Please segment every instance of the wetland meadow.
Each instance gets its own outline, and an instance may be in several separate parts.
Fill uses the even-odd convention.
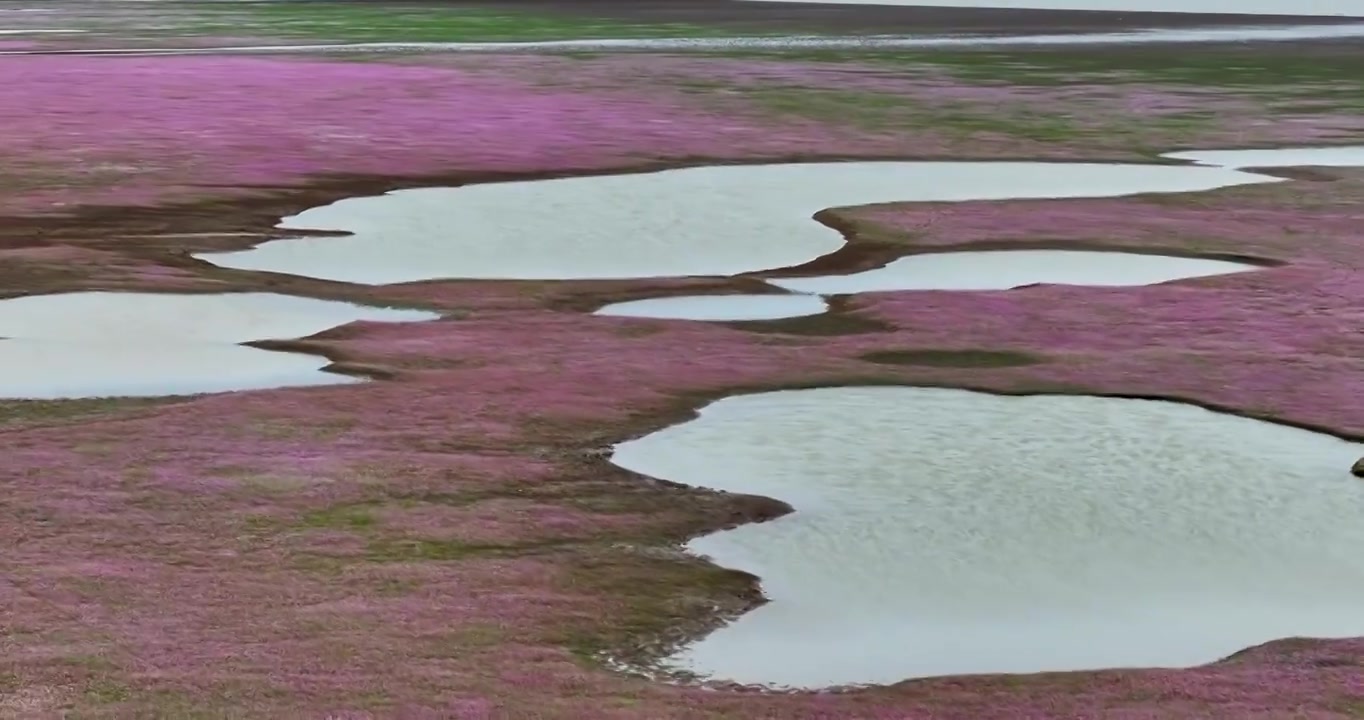
[[[0,719],[680,720],[1345,720],[1364,716],[1364,482],[1351,473],[1364,450],[1364,13],[1352,0],[984,0],[787,2],[775,0],[0,0]]]

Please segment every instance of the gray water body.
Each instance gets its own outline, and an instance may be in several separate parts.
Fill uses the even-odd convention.
[[[781,319],[817,315],[826,312],[829,304],[820,296],[806,294],[728,294],[729,295],[682,296],[655,298],[610,304],[599,309],[593,314],[607,316],[665,319],[680,319],[704,321],[748,321]]]
[[[1019,162],[873,162],[713,166],[645,173],[402,190],[378,196],[350,198],[284,218],[278,228],[351,232],[342,237],[295,237],[267,242],[247,250],[199,254],[195,257],[225,268],[256,270],[374,285],[448,278],[549,280],[560,279],[616,279],[734,274],[796,266],[835,251],[846,243],[839,232],[815,222],[811,216],[825,208],[876,203],[1096,197],[1199,191],[1284,180],[1220,167],[1118,164]]]
[[[1356,0],[790,0],[796,2],[814,2],[830,4],[848,4],[929,7],[1104,11],[1129,13],[1146,12],[1304,16],[1333,16],[1364,17],[1364,7]]]
[[[327,358],[307,354],[270,351],[239,345],[244,342],[301,338],[355,321],[410,322],[437,319],[437,313],[358,306],[353,304],[265,293],[194,295],[138,293],[80,292],[0,300],[0,397],[31,399],[156,396],[360,382],[358,378],[323,371],[331,363]]]
[[[767,283],[789,291],[793,294],[731,294],[664,297],[608,304],[593,313],[604,316],[705,321],[757,321],[812,316],[826,312],[829,306],[823,296],[909,290],[1003,290],[1037,283],[1100,286],[1142,286],[1183,279],[1252,271],[1260,266],[1236,262],[1181,257],[1114,252],[1051,250],[1007,250],[917,254],[896,260],[881,268],[851,274],[768,279]]]
[[[915,254],[894,261],[881,268],[852,274],[768,279],[770,284],[795,292],[827,295],[910,290],[1003,290],[1036,283],[1099,286],[1141,286],[1183,279],[1220,275],[1255,270],[1258,266],[1229,261],[1158,255],[1094,251],[1050,250],[998,250]]]
[[[1164,158],[1190,161],[1201,165],[1234,168],[1301,167],[1305,166],[1326,167],[1364,167],[1364,145],[1340,145],[1342,146],[1287,148],[1208,150],[1185,151],[1162,154]]]
[[[693,52],[751,50],[859,50],[973,47],[1165,44],[1337,40],[1364,37],[1364,23],[1339,24],[1153,29],[1123,32],[1023,35],[831,36],[772,36],[716,38],[631,38],[502,42],[382,42],[250,45],[174,48],[100,48],[49,50],[37,49],[0,51],[0,55],[144,55],[351,53],[412,52],[460,52],[464,53],[633,51],[646,52]]]
[[[1207,663],[1249,646],[1284,637],[1364,636],[1364,553],[1364,483],[1348,473],[1364,446],[1333,437],[1168,402],[1060,396],[1002,397],[960,390],[856,387],[776,392],[732,397],[706,406],[697,418],[616,447],[613,462],[636,472],[689,485],[783,499],[796,509],[789,516],[702,536],[686,545],[691,552],[758,576],[768,602],[677,653],[665,664],[714,679],[795,688],[894,682],[914,677],[1129,667],[1183,667]]]

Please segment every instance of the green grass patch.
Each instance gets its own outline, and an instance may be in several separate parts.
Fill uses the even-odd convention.
[[[374,589],[375,593],[381,596],[390,597],[399,597],[412,594],[421,589],[422,585],[419,581],[395,578],[387,578],[378,582]]]
[[[1273,113],[1314,112],[1364,112],[1364,59],[1349,46],[1339,50],[1325,48],[1302,53],[1266,52],[1259,47],[1184,47],[1168,52],[1157,52],[1141,47],[1110,47],[1101,49],[1052,48],[957,50],[849,50],[737,51],[725,55],[775,60],[870,65],[910,72],[938,72],[959,81],[978,84],[1050,87],[1073,85],[1151,84],[1225,89],[1265,103]]]
[[[1026,353],[1011,351],[974,350],[891,350],[870,352],[860,356],[860,360],[880,364],[931,367],[972,368],[992,368],[1026,366],[1046,362],[1042,357]]]
[[[1072,118],[1064,114],[1043,112],[1020,107],[1007,108],[968,103],[929,103],[913,98],[889,93],[830,90],[809,88],[725,88],[729,92],[739,92],[764,110],[777,115],[848,124],[867,130],[923,129],[960,139],[984,135],[1004,136],[1036,141],[1057,142],[1071,139],[1084,132]]]
[[[318,528],[360,530],[374,527],[379,522],[374,516],[370,505],[341,505],[309,513],[301,521],[302,526],[308,528]]]
[[[123,684],[104,679],[100,679],[92,682],[85,687],[85,697],[92,703],[99,705],[105,705],[122,703],[128,700],[132,694],[130,688]]]
[[[573,590],[616,599],[610,608],[604,608],[602,617],[589,619],[561,628],[557,641],[585,659],[591,660],[603,652],[630,655],[632,647],[656,647],[655,639],[672,635],[680,628],[696,628],[712,622],[716,600],[727,606],[754,593],[753,578],[747,574],[697,561],[671,562],[613,554],[586,558],[568,567],[565,581]]]
[[[474,557],[501,556],[515,555],[540,549],[562,545],[563,541],[550,541],[538,543],[511,544],[478,543],[455,540],[437,540],[413,538],[394,539],[390,538],[379,538],[371,541],[367,546],[366,559],[372,562],[384,563],[389,562],[451,561]]]
[[[832,310],[821,314],[773,320],[751,321],[736,321],[728,324],[732,327],[754,333],[823,337],[888,332],[894,329],[891,325],[878,319],[865,317],[849,312],[839,312]]]
[[[157,407],[183,401],[183,398],[103,398],[98,399],[44,400],[0,400],[0,428],[18,426],[76,422],[101,418],[125,412]]]
[[[644,24],[578,16],[538,14],[513,10],[393,4],[381,7],[353,3],[315,2],[255,3],[225,11],[218,8],[208,10],[195,29],[206,34],[223,34],[321,38],[336,41],[359,42],[441,42],[524,41],[613,38],[651,38],[721,36],[733,34],[713,28],[687,24]]]
[[[1244,49],[1182,47],[1172,52],[1152,52],[1150,48],[1055,49],[961,50],[847,50],[739,51],[727,55],[814,62],[858,63],[909,69],[939,69],[963,80],[1039,86],[1129,82],[1253,88],[1270,85],[1299,86],[1324,85],[1358,97],[1364,86],[1364,61],[1350,48],[1331,55],[1325,52],[1294,54],[1262,51],[1257,47]]]

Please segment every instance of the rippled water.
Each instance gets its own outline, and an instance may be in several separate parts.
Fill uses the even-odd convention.
[[[769,283],[793,291],[828,295],[903,290],[986,290],[1007,289],[1035,283],[1107,286],[1130,286],[1154,284],[1179,279],[1234,273],[1255,269],[1253,265],[1226,261],[1128,253],[1051,250],[1004,250],[990,251],[918,254],[898,259],[881,268],[853,274],[774,279]]]
[[[1211,150],[1168,153],[1161,157],[1192,161],[1204,165],[1235,168],[1312,166],[1325,167],[1364,167],[1364,145],[1349,146],[1236,150]]]
[[[683,296],[638,300],[607,305],[594,313],[607,316],[714,321],[766,320],[799,317],[821,314],[829,308],[826,301],[819,296],[800,294],[736,294],[708,296]]]
[[[1280,179],[1216,167],[1032,162],[852,162],[702,167],[650,173],[486,184],[454,188],[424,188],[344,200],[283,219],[279,228],[349,231],[351,236],[286,238],[243,251],[196,255],[221,267],[269,271],[366,284],[383,284],[442,278],[523,279],[594,279],[731,274],[797,265],[838,249],[845,242],[838,232],[812,221],[812,214],[829,207],[897,201],[935,201],[1118,196],[1139,193],[1197,191]]]
[[[0,390],[0,397],[41,399],[189,394],[274,387],[349,383],[358,379],[324,371],[330,360],[314,355],[268,351],[239,345],[244,342],[305,337],[354,321],[409,322],[436,318],[431,312],[363,307],[346,303],[263,293],[202,295],[84,292],[0,300]]]
[[[614,462],[641,473],[685,484],[781,498],[797,509],[782,519],[707,535],[688,544],[692,551],[760,576],[770,602],[687,648],[669,662],[717,679],[797,687],[890,682],[921,676],[1139,666],[1187,666],[1213,661],[1242,648],[1285,636],[1364,636],[1364,553],[1364,483],[1348,473],[1364,446],[1318,434],[1172,403],[1087,397],[1000,397],[957,390],[862,387],[777,392],[728,398],[704,408],[699,418],[617,447]]]

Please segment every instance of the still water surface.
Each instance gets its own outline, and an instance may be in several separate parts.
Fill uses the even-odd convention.
[[[849,162],[703,167],[635,174],[485,184],[454,188],[421,188],[347,199],[283,219],[280,228],[345,231],[349,236],[285,238],[242,251],[199,254],[195,256],[222,267],[275,272],[374,285],[446,278],[495,279],[612,279],[734,274],[799,265],[838,249],[845,241],[839,233],[812,220],[812,215],[825,208],[899,201],[950,201],[1122,196],[1141,193],[1192,192],[1280,179],[1218,167],[1079,163],[999,162]]]
[[[707,296],[681,296],[638,300],[607,305],[594,313],[603,316],[720,321],[768,320],[818,315],[829,308],[824,298],[807,294],[731,294]]]
[[[1236,168],[1261,167],[1293,167],[1304,166],[1327,167],[1364,167],[1364,145],[1345,145],[1332,147],[1287,148],[1186,151],[1167,153],[1161,157],[1191,161],[1203,165]]]
[[[647,475],[701,487],[780,498],[795,506],[791,515],[698,538],[687,547],[723,565],[757,574],[770,601],[672,657],[671,665],[723,680],[807,688],[951,674],[1204,664],[1251,645],[1286,636],[1364,636],[1364,553],[1364,483],[1348,473],[1364,447],[1332,437],[1173,403],[1088,397],[1001,397],[959,390],[851,387],[766,393],[728,398],[705,407],[696,419],[617,446],[614,463]]]
[[[266,293],[196,294],[82,292],[28,296],[0,301],[0,397],[38,399],[175,395],[276,387],[351,383],[359,379],[323,371],[331,363],[327,358],[299,353],[272,352],[238,344],[251,341],[300,338],[355,321],[408,322],[438,318],[431,312],[367,307],[347,303]]]
[[[917,254],[898,259],[881,268],[853,274],[770,279],[769,283],[792,291],[827,295],[904,290],[999,290],[1037,283],[1101,286],[1139,286],[1189,278],[1235,273],[1256,269],[1253,265],[1219,260],[1114,252],[1050,250],[1002,250]]]

